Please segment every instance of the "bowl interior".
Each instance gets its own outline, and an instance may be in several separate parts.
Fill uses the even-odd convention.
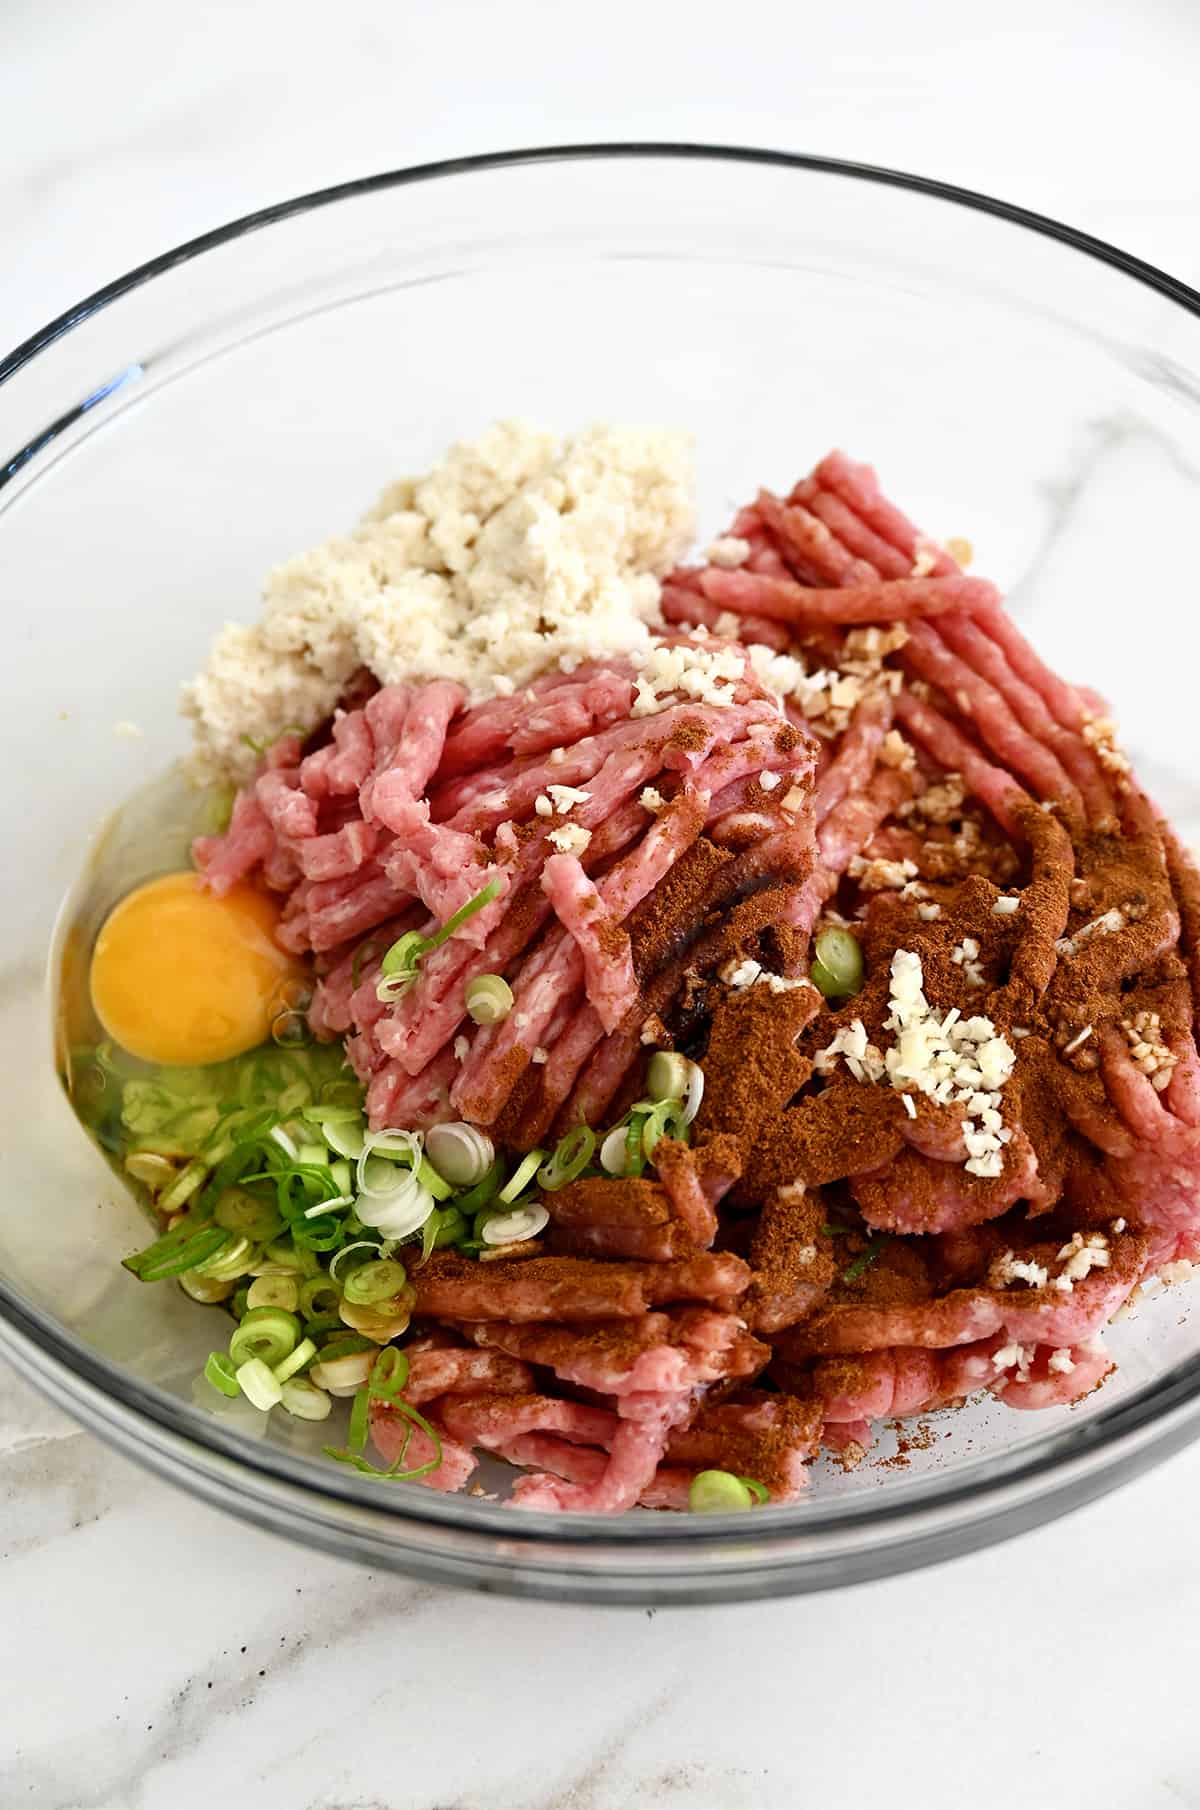
[[[10,883],[0,896],[3,1207],[0,1264],[4,1282],[47,1315],[84,1369],[98,1356],[189,1407],[216,1316],[169,1288],[142,1287],[117,1266],[145,1231],[139,1212],[76,1123],[53,1074],[50,993],[113,897],[185,847],[187,796],[159,786],[106,821],[186,746],[176,695],[226,618],[252,618],[266,568],[352,522],[385,483],[501,415],[523,415],[565,430],[599,419],[680,424],[695,433],[702,537],[718,532],[759,483],[786,486],[833,443],[877,464],[892,495],[935,535],[963,534],[1054,665],[1110,697],[1138,771],[1189,841],[1200,838],[1200,799],[1191,740],[1190,620],[1178,599],[1200,487],[1200,321],[1172,301],[1072,247],[935,197],[818,169],[636,156],[470,170],[371,190],[293,214],[163,270],[46,347],[0,390],[3,453],[17,455],[0,490],[0,571],[10,611],[6,728],[22,777],[4,801]],[[1197,1354],[1184,1292],[1140,1306],[1112,1335],[1120,1373],[1077,1409],[1021,1416],[994,1406],[937,1418],[904,1455],[887,1443],[855,1472],[820,1466],[814,1498],[881,1499],[904,1482],[966,1479],[1033,1445],[1064,1440]],[[269,1438],[316,1451],[328,1432],[275,1417]],[[68,892],[50,972],[51,927]],[[236,1431],[259,1437],[251,1410]],[[415,1492],[395,1487],[399,1514]]]

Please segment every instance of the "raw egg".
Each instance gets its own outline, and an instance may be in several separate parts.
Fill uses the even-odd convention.
[[[152,1063],[175,1066],[204,1065],[233,1058],[263,1042],[295,993],[301,969],[273,940],[279,913],[270,898],[248,886],[238,886],[219,898],[192,872],[165,875],[136,889],[115,907],[100,931],[91,960],[90,987],[94,1009],[107,1034],[132,1055]]]

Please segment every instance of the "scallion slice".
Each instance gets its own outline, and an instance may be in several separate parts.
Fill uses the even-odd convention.
[[[549,1160],[538,1170],[538,1184],[546,1191],[556,1191],[577,1178],[590,1162],[596,1147],[596,1136],[587,1125],[578,1125],[562,1138]]]
[[[828,1001],[850,998],[860,990],[864,979],[865,965],[861,946],[855,936],[845,927],[828,926],[817,935],[814,945],[814,959],[810,966],[809,978]]]
[[[698,1472],[694,1477],[689,1488],[688,1505],[692,1513],[724,1513],[748,1510],[754,1506],[754,1497],[746,1482],[737,1475],[721,1470],[712,1469]]]
[[[300,1289],[297,1279],[293,1276],[268,1275],[256,1278],[248,1288],[247,1301],[248,1309],[267,1308],[276,1308],[295,1313],[299,1303]]]
[[[316,1357],[317,1347],[312,1337],[305,1337],[283,1361],[272,1368],[276,1378],[281,1384],[292,1378]]]
[[[499,1191],[498,1200],[506,1204],[514,1202],[533,1178],[547,1157],[548,1152],[536,1147],[524,1157],[514,1173]]]
[[[332,1400],[328,1393],[316,1387],[305,1378],[294,1378],[281,1383],[281,1404],[285,1411],[297,1418],[316,1422],[328,1418],[332,1410]]]
[[[201,1304],[210,1305],[229,1299],[235,1292],[235,1280],[215,1279],[195,1271],[188,1271],[178,1278],[180,1286],[189,1298]]]
[[[234,1365],[226,1353],[212,1352],[206,1361],[204,1369],[204,1376],[211,1386],[226,1398],[235,1398],[240,1393]]]
[[[477,1184],[466,1193],[455,1200],[454,1204],[465,1218],[471,1218],[484,1207],[494,1200],[504,1180],[504,1162],[497,1157]]]
[[[490,1215],[481,1229],[482,1242],[490,1246],[500,1246],[511,1243],[519,1243],[536,1237],[549,1224],[550,1214],[544,1206],[536,1202],[524,1204],[508,1213]]]
[[[432,1127],[425,1137],[425,1151],[439,1174],[455,1187],[472,1187],[482,1180],[495,1160],[495,1147],[490,1137],[464,1121],[453,1121]]]
[[[347,1275],[344,1286],[345,1299],[355,1305],[375,1305],[394,1298],[406,1284],[407,1276],[404,1265],[391,1259],[367,1262],[355,1268]]]
[[[230,1356],[236,1365],[251,1359],[261,1359],[269,1368],[279,1364],[295,1349],[301,1338],[301,1323],[294,1314],[280,1308],[263,1307],[250,1309],[231,1337],[229,1348]]]
[[[236,1371],[236,1378],[242,1393],[259,1409],[267,1411],[279,1403],[282,1397],[282,1388],[272,1371],[261,1358],[252,1357],[240,1364]]]
[[[626,1156],[628,1125],[622,1124],[614,1128],[605,1135],[600,1147],[600,1165],[607,1174],[620,1177],[626,1174]]]
[[[381,978],[376,989],[377,996],[382,1002],[389,1003],[403,994],[416,978],[420,962],[450,938],[461,925],[500,894],[503,884],[498,878],[491,881],[468,901],[431,935],[426,937],[415,931],[406,933],[394,942],[384,954],[381,964]]]
[[[468,982],[464,992],[464,1003],[468,1014],[476,1024],[485,1026],[496,1024],[507,1018],[514,1005],[514,996],[508,982],[499,974],[483,974],[475,977]]]
[[[647,1085],[649,1093],[655,1101],[680,1100],[685,1098],[688,1092],[690,1063],[687,1058],[677,1052],[659,1050],[652,1056],[647,1071]]]
[[[353,1399],[347,1434],[347,1446],[352,1453],[360,1453],[365,1449],[369,1428],[369,1414],[370,1394],[368,1386],[364,1385],[357,1390]]]
[[[889,1241],[889,1236],[885,1234],[870,1239],[866,1247],[842,1272],[842,1280],[847,1283],[856,1281],[878,1258]]]
[[[123,1261],[123,1265],[141,1281],[150,1282],[184,1274],[213,1257],[230,1242],[231,1234],[222,1227],[209,1224],[196,1225],[185,1220],[142,1251]]]

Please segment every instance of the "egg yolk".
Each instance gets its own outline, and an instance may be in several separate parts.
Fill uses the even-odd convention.
[[[90,987],[94,1009],[106,1033],[132,1055],[153,1063],[172,1066],[203,1065],[233,1058],[265,1041],[301,971],[272,938],[279,914],[269,897],[245,885],[217,898],[193,872],[170,873],[139,887],[115,907],[101,929],[91,960]]]

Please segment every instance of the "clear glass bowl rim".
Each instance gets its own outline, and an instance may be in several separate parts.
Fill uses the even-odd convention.
[[[501,1538],[536,1561],[536,1548],[574,1573],[587,1548],[606,1548],[608,1569],[621,1554],[683,1558],[685,1549],[700,1544],[717,1565],[725,1547],[737,1576],[731,1587],[688,1590],[691,1599],[763,1594],[753,1575],[771,1573],[774,1589],[804,1588],[801,1578],[777,1573],[825,1557],[823,1537],[878,1542],[879,1563],[852,1564],[849,1575],[865,1578],[994,1541],[1097,1496],[1200,1436],[1200,1362],[1187,1360],[1125,1400],[1033,1447],[983,1460],[956,1478],[928,1478],[824,1505],[816,1500],[754,1516],[753,1557],[743,1570],[734,1551],[746,1558],[747,1524],[740,1516],[617,1518],[523,1514],[516,1529],[511,1512],[490,1503],[416,1490],[391,1497],[364,1481],[239,1437],[87,1350],[0,1277],[0,1348],[33,1383],[61,1393],[88,1427],[168,1477],[181,1465],[198,1492],[256,1520],[299,1511],[308,1524],[302,1536],[330,1546],[334,1528],[321,1511],[322,1502],[368,1513],[360,1533],[392,1527]],[[1133,254],[1036,211],[941,180],[847,160],[761,148],[680,142],[619,142],[541,146],[441,160],[360,178],[267,206],[185,242],[101,287],[27,338],[0,361],[0,387],[63,336],[141,286],[240,237],[336,203],[410,185],[543,163],[643,159],[762,165],[906,190],[1008,222],[1112,267],[1200,319],[1200,292]],[[76,419],[83,405],[51,422],[36,439],[0,466],[0,488]],[[636,1586],[605,1590],[610,1601],[654,1600],[653,1576],[642,1572]],[[234,1471],[245,1472],[253,1500],[233,1500],[220,1489]],[[475,1583],[497,1560],[478,1552],[457,1555]],[[406,1570],[422,1571],[420,1546],[396,1555]],[[565,1577],[555,1595],[580,1594]]]

